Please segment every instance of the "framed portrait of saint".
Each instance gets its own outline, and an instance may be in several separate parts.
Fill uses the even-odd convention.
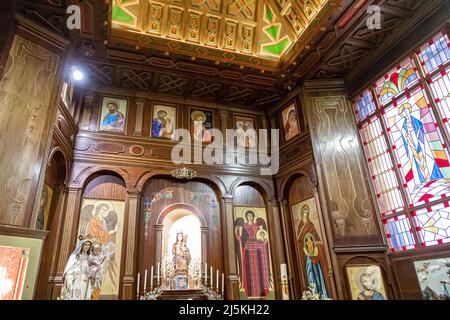
[[[191,109],[190,115],[191,123],[191,131],[192,137],[194,142],[211,143],[212,141],[212,136],[209,130],[213,128],[213,112],[211,111],[205,110]]]
[[[352,300],[388,300],[380,265],[353,265],[345,267],[350,292]]]
[[[170,139],[173,137],[173,133],[176,128],[176,114],[177,110],[176,107],[171,106],[159,105],[153,105],[153,111],[151,129],[151,138],[165,138]]]
[[[99,131],[111,132],[118,133],[125,133],[126,118],[127,114],[128,100],[109,97],[103,97],[102,104],[100,120]]]
[[[234,118],[236,143],[238,147],[257,147],[257,139],[256,122],[256,118],[251,116],[235,115]]]
[[[47,229],[50,212],[51,205],[53,193],[53,190],[46,184],[45,183],[41,194],[39,209],[36,224],[36,229],[42,230],[46,230]]]
[[[281,114],[284,137],[285,141],[289,141],[290,140],[301,133],[298,115],[296,106],[295,102],[292,102],[292,103],[282,110]]]
[[[445,257],[443,258],[439,258],[427,260],[414,261],[414,266],[419,283],[423,298],[426,300],[450,300],[450,257]]]

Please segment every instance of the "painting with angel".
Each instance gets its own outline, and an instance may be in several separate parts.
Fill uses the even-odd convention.
[[[122,242],[124,211],[124,201],[119,201],[90,199],[84,198],[82,204],[78,234],[93,240],[91,251],[96,252],[96,244],[101,245],[101,256],[96,257],[98,267],[103,278],[101,282],[101,298],[114,299],[118,298],[120,267],[120,255]],[[101,259],[105,259],[104,261],[100,263]]]

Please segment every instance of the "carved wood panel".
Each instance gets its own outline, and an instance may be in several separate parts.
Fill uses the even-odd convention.
[[[33,187],[37,182],[39,175],[39,169],[42,163],[43,149],[47,141],[48,115],[52,114],[50,104],[54,85],[59,63],[59,56],[20,36],[15,36],[5,69],[4,76],[0,83],[0,103],[3,107],[3,111],[0,116],[0,164],[2,168],[0,175],[1,189],[5,191],[0,193],[0,223],[26,226],[30,213],[27,209],[33,199]]]

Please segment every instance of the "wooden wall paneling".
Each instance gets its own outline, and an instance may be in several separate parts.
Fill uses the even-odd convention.
[[[10,52],[0,84],[0,104],[8,106],[8,111],[4,112],[5,117],[0,123],[0,135],[2,139],[0,154],[0,162],[4,170],[0,176],[3,186],[7,191],[1,199],[0,212],[0,222],[4,224],[33,227],[39,204],[36,200],[41,192],[41,185],[45,175],[45,163],[49,150],[53,125],[59,99],[59,92],[61,84],[57,81],[61,76],[64,64],[68,41],[23,17],[16,16],[17,26]]]
[[[313,147],[320,184],[325,194],[323,201],[327,206],[331,222],[334,245],[339,246],[372,245],[384,245],[380,231],[374,205],[367,182],[362,150],[359,144],[358,135],[354,122],[351,105],[345,96],[342,83],[322,81],[305,83],[305,92],[308,96],[305,100],[313,143]],[[341,86],[339,90],[333,90],[332,85]]]
[[[137,118],[137,105],[135,97],[130,99],[128,99],[128,107],[126,119],[126,127],[125,134],[128,135],[133,135],[135,130]]]
[[[134,131],[134,135],[139,136],[141,136],[143,132],[143,121],[145,104],[145,100],[141,99],[136,99],[136,114]]]

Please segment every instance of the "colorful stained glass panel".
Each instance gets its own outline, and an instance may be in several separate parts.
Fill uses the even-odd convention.
[[[372,94],[369,90],[366,90],[359,96],[355,99],[354,103],[355,113],[357,117],[358,120],[362,120],[364,119],[369,115],[373,113],[376,109],[376,107],[373,99]]]
[[[416,67],[413,60],[407,58],[388,73],[383,77],[376,82],[375,86],[378,99],[383,106],[393,100],[392,99],[396,97],[402,93],[408,88],[418,81],[418,75]]]
[[[430,41],[419,49],[418,55],[422,65],[426,73],[429,74],[450,60],[450,42],[446,34],[439,33]]]
[[[411,206],[437,199],[447,193],[450,180],[450,164],[448,160],[448,152],[445,146],[423,90],[419,88],[410,94],[405,96],[385,110],[384,118],[398,167],[402,174],[403,186],[407,193]]]
[[[430,86],[432,93],[434,99],[436,103],[442,120],[445,125],[447,131],[450,135],[450,122],[449,124],[450,116],[450,67],[444,71],[433,77],[430,82]]]
[[[415,241],[412,233],[410,224],[407,215],[402,215],[389,219],[388,219],[383,222],[386,235],[391,252],[404,250],[411,249],[415,248]]]
[[[414,217],[421,240],[421,246],[430,246],[450,242],[450,209],[448,201],[437,205],[419,210],[415,213]]]
[[[380,121],[377,117],[373,117],[361,127],[360,132],[361,137],[367,159],[370,172],[377,199],[378,204],[381,214],[388,214],[404,208],[404,203],[399,189],[399,185],[397,179],[388,149],[382,127]]]

